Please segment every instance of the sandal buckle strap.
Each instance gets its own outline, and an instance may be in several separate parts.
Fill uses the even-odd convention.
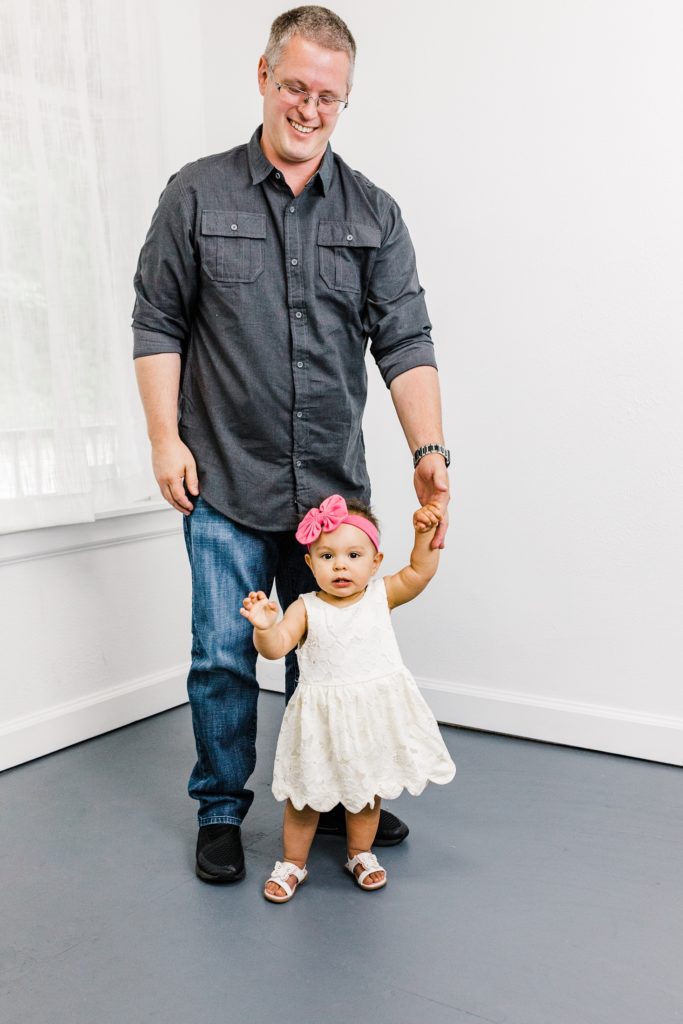
[[[370,873],[377,870],[384,870],[379,863],[376,856],[371,852],[361,852],[351,860],[348,861],[348,866],[351,871],[359,864]]]
[[[274,867],[269,880],[276,881],[279,885],[282,882],[286,883],[289,876],[294,875],[300,883],[305,876],[305,868],[301,869],[297,866],[289,862],[281,862],[277,861]],[[287,887],[283,884],[283,888]]]

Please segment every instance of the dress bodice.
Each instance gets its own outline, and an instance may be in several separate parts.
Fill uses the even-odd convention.
[[[300,669],[300,684],[336,685],[375,679],[403,669],[403,663],[391,622],[384,579],[370,581],[363,597],[352,605],[336,606],[324,601],[314,592],[301,595],[306,607],[307,617],[307,634],[304,644],[296,650]]]

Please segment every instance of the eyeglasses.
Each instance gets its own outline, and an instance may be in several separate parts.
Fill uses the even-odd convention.
[[[277,90],[287,100],[296,105],[306,105],[310,100],[314,100],[316,109],[325,114],[338,114],[348,106],[348,95],[344,100],[327,94],[315,96],[307,90],[288,83],[280,83],[275,79],[272,68],[268,64],[268,69]]]

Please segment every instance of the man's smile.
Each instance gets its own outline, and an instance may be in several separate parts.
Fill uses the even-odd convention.
[[[290,118],[287,118],[288,122],[299,132],[303,134],[309,134],[313,132],[318,126],[305,126],[297,122]]]

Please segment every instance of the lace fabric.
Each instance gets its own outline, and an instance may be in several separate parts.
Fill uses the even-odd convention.
[[[431,782],[443,784],[452,780],[456,771],[433,715],[412,676],[403,663],[391,623],[384,580],[371,581],[363,598],[352,606],[334,607],[312,593],[302,595],[308,615],[307,640],[297,652],[301,673],[298,687],[286,710],[276,750],[272,790],[277,800],[289,798],[298,810],[307,805],[324,812],[341,803],[355,814],[376,798],[396,799],[404,789],[416,796]]]

